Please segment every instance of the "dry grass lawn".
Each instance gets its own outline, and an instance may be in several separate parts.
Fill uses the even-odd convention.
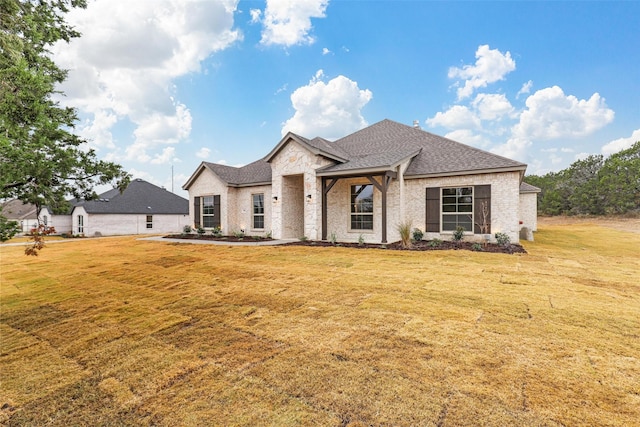
[[[305,247],[232,247],[139,241],[132,237],[74,240],[46,247],[38,257],[24,257],[22,247],[0,247],[1,286],[0,347],[0,425],[125,425],[196,426],[202,425],[451,426],[640,426],[640,235],[593,223],[542,223],[535,242],[525,244],[528,255],[508,255],[458,251],[413,252]]]

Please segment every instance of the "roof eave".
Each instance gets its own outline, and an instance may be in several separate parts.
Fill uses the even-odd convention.
[[[453,171],[424,174],[409,175],[405,174],[404,178],[408,180],[411,179],[431,178],[442,177],[454,176],[467,175],[474,175],[494,173],[513,172],[519,172],[522,177],[526,169],[526,165],[521,166],[497,168],[480,169],[474,170]]]
[[[264,159],[265,161],[270,162],[281,150],[291,139],[296,142],[312,153],[312,154],[317,155],[333,160],[343,163],[348,160],[341,157],[317,148],[312,146],[303,140],[295,134],[288,132],[281,140]]]
[[[259,186],[268,185],[272,185],[272,181],[261,181],[261,182],[241,183],[229,183],[228,185],[229,187],[238,188],[242,188]]]

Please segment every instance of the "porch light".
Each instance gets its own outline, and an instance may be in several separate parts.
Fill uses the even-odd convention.
[[[273,196],[273,202],[277,202],[278,198],[277,196]]]
[[[307,201],[311,201],[312,197],[312,196],[313,195],[309,194],[307,196],[306,195]]]

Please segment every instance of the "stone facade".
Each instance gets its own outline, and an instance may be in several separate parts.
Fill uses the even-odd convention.
[[[192,216],[194,197],[219,194],[221,198],[221,222],[224,233],[244,229],[246,234],[263,235],[271,232],[273,237],[279,239],[298,239],[304,237],[313,240],[322,239],[322,178],[317,176],[317,169],[334,164],[330,159],[315,154],[292,138],[282,145],[270,158],[272,177],[271,185],[236,187],[229,186],[208,169],[204,169],[189,187],[190,203]],[[409,222],[412,227],[426,231],[426,187],[453,187],[491,185],[491,240],[495,241],[495,232],[505,232],[514,243],[519,241],[520,221],[531,226],[535,230],[536,211],[528,195],[520,196],[520,171],[513,171],[424,178],[405,177],[404,173],[410,163],[410,159],[394,168],[396,177],[390,181],[387,191],[387,243],[400,240],[398,225]],[[367,185],[371,183],[366,176],[340,178],[327,194],[327,238],[347,242],[357,242],[362,238],[366,242],[379,244],[382,240],[382,194],[374,185],[373,192],[373,230],[351,230],[350,194],[352,185]],[[265,229],[251,230],[252,201],[251,194],[263,193],[265,204]],[[424,239],[451,240],[452,232],[425,233]],[[467,240],[481,240],[482,236],[468,232]],[[373,175],[380,184],[382,177]]]
[[[537,193],[530,193],[521,193],[519,197],[519,217],[521,222],[520,227],[526,227],[533,231],[537,231]]]
[[[293,239],[304,237],[313,240],[321,239],[321,179],[316,176],[316,170],[330,164],[329,160],[313,154],[294,141],[290,141],[271,159],[272,173],[272,201],[271,205],[273,237]]]
[[[518,172],[505,172],[501,173],[495,173],[432,178],[412,179],[405,181],[405,189],[406,195],[404,204],[407,218],[414,222],[413,226],[424,231],[426,227],[426,187],[452,187],[486,185],[491,185],[491,228],[492,240],[496,239],[492,236],[497,232],[506,233],[514,243],[519,241],[519,209],[518,211],[520,177]],[[445,240],[451,239],[452,233],[425,233],[424,239],[438,238]]]

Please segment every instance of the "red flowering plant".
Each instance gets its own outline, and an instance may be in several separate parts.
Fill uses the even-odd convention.
[[[32,242],[30,245],[25,248],[25,255],[37,256],[39,251],[45,246],[45,236],[56,233],[54,227],[50,227],[43,224],[39,224],[38,226],[31,229],[27,236]]]

